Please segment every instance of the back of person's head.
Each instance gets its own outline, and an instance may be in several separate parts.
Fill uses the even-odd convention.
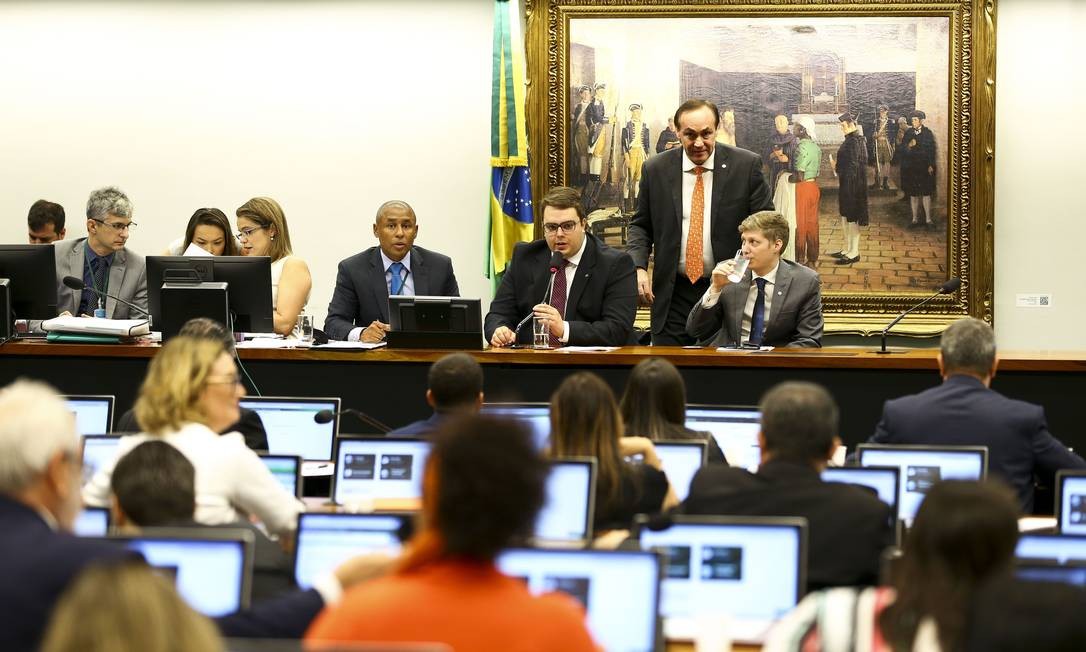
[[[513,421],[466,415],[449,423],[435,434],[426,469],[424,487],[424,511],[442,540],[444,555],[490,561],[503,549],[524,541],[532,534],[537,514],[544,502],[544,489],[548,467],[535,448],[531,435],[524,426]]]
[[[142,561],[131,560],[112,564],[88,566],[65,592],[55,607],[41,650],[47,652],[217,652],[225,649],[223,640],[212,622],[189,607],[178,594],[172,583]]]
[[[1086,648],[1086,591],[1079,587],[1056,582],[1041,582],[1017,580],[1008,574],[985,583],[977,589],[969,614],[964,651],[969,652],[1017,652],[1023,650],[1034,652],[1080,652]]]
[[[221,323],[216,320],[205,317],[198,317],[186,321],[179,331],[178,335],[221,342],[225,350],[229,353],[233,353],[235,346],[235,341],[231,332]]]
[[[196,507],[195,470],[191,462],[176,448],[162,440],[149,440],[138,445],[118,460],[111,476],[111,489],[123,518],[132,524],[141,527],[163,526],[192,520]]]
[[[622,419],[611,388],[598,376],[590,372],[577,372],[567,377],[552,395],[550,403],[551,432],[549,453],[556,457],[581,456],[595,457],[597,461],[598,481],[598,499],[608,502],[617,497],[621,490],[621,482],[624,464],[620,451],[620,439],[623,435]]]
[[[40,198],[30,208],[28,214],[28,225],[31,230],[38,231],[52,225],[54,232],[60,234],[65,228],[65,222],[66,218],[63,206]]]
[[[948,326],[941,337],[940,351],[944,375],[963,373],[980,377],[988,377],[992,371],[996,357],[996,343],[993,329],[987,323],[975,318],[967,317],[958,320]]]
[[[273,262],[293,253],[286,219],[283,209],[276,200],[268,197],[256,197],[251,199],[237,209],[236,214],[237,218],[247,218],[265,228],[271,227],[270,235],[274,235],[268,253]]]
[[[223,343],[216,340],[179,336],[170,339],[157,353],[150,363],[147,374],[141,386],[134,409],[137,421],[143,431],[154,434],[163,434],[190,422],[204,423],[206,417],[198,404],[215,362],[225,351]]]
[[[839,414],[837,404],[827,390],[817,384],[808,382],[789,381],[776,385],[763,396],[759,405],[761,413],[761,432],[764,439],[765,451],[771,458],[811,464],[823,463],[832,453],[838,432]]]
[[[224,247],[222,255],[235,256],[239,254],[237,244],[231,230],[231,226],[227,217],[221,209],[215,208],[199,208],[194,213],[187,224],[183,248],[187,248],[193,241],[197,227],[203,225],[221,229],[224,240]]]
[[[434,407],[438,412],[458,411],[478,405],[483,389],[483,371],[478,362],[471,356],[465,353],[454,353],[443,357],[431,365],[428,374],[428,390]]]
[[[668,360],[661,358],[648,358],[635,366],[630,373],[620,405],[622,418],[627,434],[647,437],[654,440],[665,438],[677,428],[685,425],[686,390],[683,379],[677,368]]]
[[[884,637],[897,648],[910,649],[918,625],[924,618],[934,618],[944,650],[959,649],[963,639],[967,608],[975,588],[986,579],[1009,570],[1018,538],[1018,508],[1016,499],[1009,489],[999,484],[947,480],[937,484],[926,494],[905,541],[897,577],[897,599],[883,614],[881,621]]]

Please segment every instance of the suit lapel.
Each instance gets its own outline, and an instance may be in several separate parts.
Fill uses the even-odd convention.
[[[369,275],[371,290],[373,294],[374,300],[377,305],[383,323],[389,323],[388,302],[388,289],[385,278],[385,272],[382,261],[380,248],[377,247],[370,258],[371,273]],[[363,327],[369,326],[366,323]]]
[[[683,158],[681,148],[680,149],[677,163],[674,165],[664,166],[665,175],[669,175],[667,184],[671,191],[676,226],[681,234],[683,218],[682,192],[683,170]]]
[[[430,287],[428,270],[424,263],[422,255],[417,247],[412,247],[410,254],[411,273],[414,283],[414,293],[418,296],[427,296],[432,294]]]
[[[71,251],[68,258],[69,262],[69,271],[68,275],[73,276],[81,280],[84,278],[84,267],[86,264],[84,250],[86,246],[86,237],[77,242]],[[74,303],[71,309],[72,314],[78,315],[78,310],[81,302],[83,290],[70,290],[74,298]]]
[[[110,267],[109,278],[106,290],[109,294],[120,295],[126,268],[126,252],[122,250],[115,253],[113,262]],[[105,305],[106,315],[109,318],[113,318],[117,307],[117,301],[110,297],[106,297]]]
[[[742,340],[742,324],[744,308],[748,298],[750,289],[752,282],[752,273],[749,267],[740,283],[729,285],[727,289],[733,293],[732,297],[730,314],[727,317],[730,321],[732,325],[732,331],[735,335],[736,342],[741,344]]]
[[[727,178],[730,174],[729,161],[729,155],[727,149],[721,145],[716,145],[714,153],[713,185],[709,218],[715,217],[715,207],[719,205],[723,198]]]
[[[587,242],[579,264],[576,269],[574,278],[568,294],[565,314],[567,322],[576,313],[577,306],[596,264],[598,253],[598,245],[591,235],[586,234]]]
[[[776,279],[774,287],[772,288],[773,294],[769,318],[766,322],[765,333],[770,333],[770,329],[775,326],[778,321],[778,316],[783,310],[790,286],[793,279],[792,271],[785,261],[781,260],[778,265]]]

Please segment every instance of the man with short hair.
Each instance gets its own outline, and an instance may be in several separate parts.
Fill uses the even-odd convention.
[[[426,436],[438,429],[443,423],[456,416],[477,414],[484,400],[483,387],[483,372],[481,367],[473,357],[465,353],[453,353],[443,357],[431,365],[428,374],[428,388],[425,395],[427,403],[433,410],[432,416],[391,431],[388,435]]]
[[[954,322],[944,331],[937,359],[943,384],[920,393],[887,401],[870,442],[884,444],[943,445],[987,445],[989,470],[1015,488],[1024,513],[1032,513],[1034,500],[1034,476],[1051,485],[1056,471],[1063,469],[1086,469],[1086,461],[1070,451],[1048,431],[1043,407],[1007,398],[989,387],[999,365],[994,332],[988,324],[971,316]]]
[[[572,345],[622,346],[630,343],[636,309],[636,281],[633,262],[627,253],[608,247],[595,236],[586,232],[587,223],[579,192],[572,188],[559,186],[548,191],[540,201],[545,238],[515,245],[512,257],[486,317],[484,326],[485,336],[493,347],[504,347],[532,341],[532,323],[523,322],[527,327],[515,333],[518,323],[532,314],[546,324],[551,346]],[[562,254],[558,271],[551,273],[550,263],[553,253]],[[539,303],[545,296],[550,298],[548,303]]]
[[[760,401],[761,425],[758,440],[763,457],[757,473],[721,465],[704,466],[694,477],[681,511],[688,514],[740,515],[803,517],[808,521],[808,590],[832,586],[872,585],[878,581],[880,555],[893,541],[891,509],[869,489],[849,484],[824,482],[819,475],[840,443],[838,436],[839,414],[836,403],[823,387],[809,382],[785,382],[770,389]]]
[[[117,187],[106,187],[91,192],[87,205],[87,237],[54,242],[56,266],[58,312],[118,319],[141,319],[147,317],[147,298],[146,265],[144,257],[125,247],[131,231],[137,225],[132,221],[133,207],[128,197]],[[84,281],[85,289],[76,291],[64,285],[63,280],[68,275]],[[109,298],[108,293],[135,305],[142,310],[134,310],[125,303]]]
[[[61,205],[41,199],[31,206],[28,215],[28,236],[30,244],[49,244],[63,239],[66,233],[65,224],[65,212]]]
[[[377,210],[372,232],[380,244],[339,262],[335,291],[328,307],[324,330],[330,339],[375,343],[383,340],[390,329],[389,296],[460,296],[450,257],[413,245],[419,231],[413,207],[403,201],[393,200],[383,203]]]
[[[823,328],[819,279],[817,273],[800,264],[781,258],[781,251],[789,239],[789,227],[784,217],[773,211],[761,211],[745,219],[738,229],[742,236],[744,258],[750,260],[748,267],[738,284],[729,280],[736,263],[734,259],[724,260],[713,269],[710,287],[690,312],[687,323],[687,333],[699,341],[712,341],[715,346],[740,347],[746,345],[784,347],[820,347]]]

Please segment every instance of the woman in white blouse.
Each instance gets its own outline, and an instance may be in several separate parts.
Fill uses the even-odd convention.
[[[312,285],[312,279],[308,266],[301,258],[293,256],[289,232],[284,212],[276,200],[266,197],[254,197],[236,210],[239,243],[242,255],[269,256],[271,261],[273,319],[275,332],[288,336],[293,331],[298,317],[306,306]]]
[[[254,515],[273,533],[288,533],[296,527],[296,516],[305,506],[282,487],[254,452],[248,448],[239,433],[216,434],[239,419],[239,399],[246,394],[232,358],[218,342],[182,336],[171,339],[152,360],[135,405],[135,415],[143,433],[122,438],[118,446],[117,459],[147,439],[157,437],[174,446],[190,460],[196,471],[196,521],[211,525],[229,523],[239,519],[239,511]],[[108,506],[110,498],[110,479],[115,461],[101,468],[83,490],[84,503],[94,506]]]

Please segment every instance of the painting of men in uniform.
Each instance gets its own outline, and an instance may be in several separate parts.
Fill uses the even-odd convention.
[[[831,254],[838,259],[836,265],[846,265],[860,262],[860,227],[867,227],[869,223],[867,176],[867,142],[860,132],[853,115],[846,113],[838,117],[840,127],[845,137],[838,150],[834,169],[839,181],[838,200],[839,213],[843,222],[844,245],[841,251]]]
[[[588,141],[587,145],[588,155],[588,176],[582,194],[582,198],[588,208],[595,208],[601,188],[601,176],[607,143],[605,135],[605,127],[612,121],[606,110],[607,88],[606,83],[597,83],[594,88],[594,95],[592,101],[587,108]]]
[[[634,103],[629,106],[630,118],[622,130],[622,143],[624,164],[626,169],[626,177],[623,186],[623,210],[632,212],[636,206],[641,176],[641,170],[649,151],[650,141],[650,134],[648,125],[642,120],[642,108],[640,104]]]
[[[577,102],[572,109],[571,118],[572,125],[571,130],[572,135],[571,146],[571,160],[573,167],[571,174],[571,184],[575,186],[583,186],[587,179],[589,163],[589,137],[590,129],[588,121],[589,117],[588,107],[592,104],[592,88],[583,84],[579,89]]]
[[[912,127],[907,130],[903,140],[902,163],[902,180],[903,190],[909,198],[912,217],[910,228],[936,227],[931,214],[932,196],[935,190],[936,145],[933,132],[922,124],[927,115],[922,111],[918,110],[911,113]],[[922,220],[919,210],[923,207]]]
[[[897,125],[889,118],[889,107],[881,103],[877,108],[877,118],[864,127],[864,133],[868,140],[869,149],[868,154],[869,165],[873,167],[875,175],[870,190],[890,190],[888,181],[891,164],[893,158]]]
[[[817,129],[814,120],[809,116],[803,116],[796,121],[793,132],[797,140],[794,159],[794,171],[789,175],[788,182],[794,186],[794,208],[796,224],[793,229],[794,252],[792,260],[815,270],[819,254],[819,225],[818,218],[821,193],[817,180],[820,173],[822,152],[814,139]]]

